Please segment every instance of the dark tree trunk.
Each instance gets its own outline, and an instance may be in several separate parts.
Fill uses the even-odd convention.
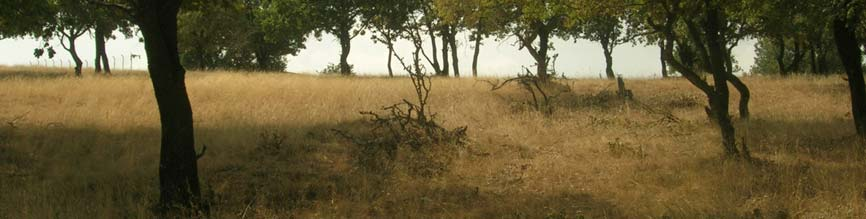
[[[727,84],[731,75],[725,68],[726,59],[725,45],[722,41],[719,31],[721,25],[718,6],[713,5],[709,0],[705,0],[705,3],[709,9],[707,13],[708,18],[704,27],[705,31],[710,61],[709,69],[713,75],[714,85],[714,95],[710,95],[711,111],[715,115],[715,119],[721,131],[722,141],[726,153],[730,158],[739,154],[739,150],[737,149],[736,142],[735,130],[730,117],[729,110],[729,89]]]
[[[110,65],[107,57],[106,46],[106,42],[107,36],[111,35],[110,30],[106,30],[103,25],[96,25],[94,32],[95,44],[95,54],[96,54],[94,66],[96,72],[103,72],[107,75],[111,73]]]
[[[197,167],[197,158],[194,145],[193,115],[185,84],[185,71],[179,59],[177,40],[177,15],[181,2],[177,0],[152,0],[137,6],[135,10],[136,21],[143,35],[148,62],[148,67],[159,111],[161,124],[161,143],[159,171],[160,193],[159,210],[162,218],[189,217],[207,212],[207,206],[202,202]]]
[[[818,72],[822,74],[827,74],[828,72],[828,64],[827,57],[828,53],[826,50],[828,49],[823,46],[819,49],[817,65],[818,67]]]
[[[664,40],[660,40],[659,43],[659,47],[661,55],[660,56],[661,68],[661,72],[662,78],[667,78],[669,77],[668,66],[667,68],[667,63],[664,59],[664,57],[665,51],[667,46]]]
[[[75,65],[74,69],[74,73],[76,77],[81,77],[82,75],[82,67],[83,63],[80,57],[77,52],[76,44],[75,42],[78,36],[73,35],[66,37],[69,44],[67,49],[66,47],[66,49],[70,54],[71,55]]]
[[[550,31],[548,31],[546,27],[541,27],[539,33],[539,44],[537,53],[537,57],[535,57],[537,64],[537,74],[539,78],[543,81],[548,81],[548,57],[549,43]]]
[[[740,118],[746,120],[750,119],[750,113],[749,106],[751,94],[749,89],[747,85],[743,82],[735,75],[731,74],[729,78],[730,83],[735,87],[740,94],[739,109]]]
[[[788,67],[786,71],[790,74],[792,72],[796,73],[801,71],[802,62],[806,53],[806,52],[803,48],[803,42],[799,40],[795,40],[794,43],[794,56],[792,61]]]
[[[103,71],[102,64],[103,58],[103,54],[105,51],[105,39],[103,34],[104,32],[102,25],[97,24],[94,29],[95,49],[94,70],[96,73],[100,73]]]
[[[749,105],[751,94],[749,89],[747,85],[743,82],[736,76],[734,74],[733,57],[732,53],[733,47],[731,47],[726,50],[725,59],[726,70],[728,74],[728,78],[730,83],[735,87],[740,95],[739,110],[740,118],[747,121],[750,117]]]
[[[475,44],[473,56],[473,63],[472,65],[473,77],[477,77],[478,75],[478,60],[480,52],[480,48],[481,44],[482,36],[478,31],[475,35]]]
[[[112,71],[109,63],[109,58],[108,60],[106,49],[104,45],[103,45],[101,49],[103,50],[100,52],[102,60],[103,71],[106,75],[110,75]]]
[[[449,68],[451,67],[449,61],[449,48],[450,46],[448,37],[450,36],[449,29],[447,28],[443,28],[441,32],[442,42],[442,71],[440,76],[444,76],[447,77],[450,73]]]
[[[602,37],[601,41],[600,42],[602,46],[605,59],[606,63],[606,70],[605,68],[606,75],[608,79],[613,80],[617,78],[613,69],[613,63],[612,50],[613,48],[612,43],[609,37]]]
[[[203,31],[199,31],[195,35],[197,39],[195,45],[195,50],[198,61],[197,66],[198,70],[205,70],[207,69],[209,64],[207,62],[206,54],[202,40],[204,35]],[[262,60],[260,58],[260,54],[257,52],[255,55],[257,59],[257,63],[259,67],[260,70],[263,69],[264,63],[260,61]]]
[[[427,25],[428,29],[428,33],[432,46],[432,53],[433,63],[431,64],[435,72],[435,75],[441,75],[442,71],[439,60],[438,55],[437,39],[435,35],[435,29],[433,28],[433,24],[428,22]],[[447,69],[447,64],[446,67]]]
[[[339,29],[338,37],[340,42],[341,47],[340,64],[340,71],[341,75],[347,76],[352,74],[351,66],[348,62],[348,57],[351,51],[351,37],[350,33],[351,29],[348,25]]]
[[[817,63],[817,56],[816,47],[813,46],[809,51],[810,63],[810,69],[811,73],[815,74],[819,74]]]
[[[279,69],[278,65],[272,61],[273,59],[272,55],[269,47],[268,49],[265,43],[259,44],[259,45],[255,53],[257,68],[258,71],[282,71],[285,69]],[[208,64],[205,66],[213,66],[218,64],[208,61],[210,59],[203,59],[204,63]],[[262,42],[265,40],[262,37]],[[202,55],[207,54],[203,52]]]
[[[451,48],[452,64],[453,72],[455,77],[460,77],[459,62],[456,35],[457,34],[455,29],[450,29],[449,32],[449,36],[448,38],[449,44]]]
[[[389,49],[388,54],[387,68],[388,68],[389,77],[394,77],[393,69],[392,66],[392,62],[394,49],[393,42],[389,41],[388,44]]]
[[[786,44],[783,36],[776,36],[774,40],[777,47],[776,61],[778,66],[780,75],[784,76],[788,76],[789,73],[787,68],[785,64],[786,48]]]
[[[848,78],[849,87],[851,92],[852,113],[857,133],[861,136],[866,137],[866,88],[864,82],[862,63],[862,53],[857,40],[857,33],[853,25],[854,22],[849,22],[847,18],[840,16],[833,21],[833,26],[834,36],[838,52],[845,68]]]
[[[677,51],[681,62],[685,65],[691,68],[692,68],[696,66],[695,61],[695,52],[688,46],[678,42],[677,47]]]

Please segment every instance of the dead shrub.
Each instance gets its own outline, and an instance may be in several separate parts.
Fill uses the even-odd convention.
[[[431,77],[424,73],[419,64],[419,58],[417,50],[414,55],[414,65],[407,65],[400,56],[395,56],[409,74],[415,91],[416,103],[404,99],[401,103],[382,108],[382,112],[360,112],[370,120],[366,121],[370,130],[357,134],[353,134],[340,130],[333,130],[337,134],[350,141],[358,147],[354,157],[356,162],[360,167],[369,172],[387,175],[398,169],[404,169],[412,176],[433,177],[446,172],[458,149],[465,145],[467,127],[461,127],[451,130],[442,127],[435,120],[435,114],[431,114],[428,110],[428,101],[432,88]]]
[[[571,94],[572,90],[571,86],[551,80],[544,80],[528,71],[524,74],[519,74],[518,77],[512,78],[501,82],[497,81],[483,81],[491,85],[491,91],[496,91],[512,83],[520,87],[528,96],[527,100],[517,102],[519,106],[527,106],[534,110],[542,113],[546,115],[552,115],[559,104],[560,97],[564,94]]]

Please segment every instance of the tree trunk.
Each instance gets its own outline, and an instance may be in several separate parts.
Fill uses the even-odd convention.
[[[351,42],[350,27],[340,27],[339,30],[338,36],[340,43],[341,47],[340,64],[340,71],[341,75],[347,76],[352,74],[352,70],[350,65],[348,62],[348,57],[350,53],[351,49]]]
[[[817,60],[818,72],[821,74],[827,74],[828,72],[828,66],[827,57],[828,53],[826,50],[828,49],[823,46],[821,46],[818,53],[818,62]]]
[[[102,72],[102,66],[103,56],[102,52],[106,51],[105,50],[105,39],[102,34],[104,33],[102,25],[97,24],[94,29],[95,49],[94,70],[97,74]]]
[[[393,42],[389,40],[388,45],[389,49],[388,54],[387,66],[389,75],[389,77],[394,77],[394,75],[392,65],[392,61],[394,49]]]
[[[428,22],[427,25],[428,29],[428,33],[432,46],[432,55],[433,61],[432,66],[435,72],[435,75],[440,75],[442,74],[442,70],[439,62],[438,55],[438,50],[436,38],[435,34],[435,30],[432,23]]]
[[[539,78],[543,81],[548,81],[548,61],[549,39],[550,33],[545,27],[541,27],[539,33],[539,41],[538,54],[535,58],[537,63],[537,74]]]
[[[198,61],[194,67],[197,66],[197,70],[202,70],[202,71],[207,69],[208,65],[206,61],[206,56],[205,52],[204,43],[202,43],[204,35],[203,31],[199,31],[194,33],[194,37],[196,37],[195,43],[195,55]],[[256,56],[258,65],[260,70],[264,69],[264,64],[259,57],[261,56],[257,51],[255,55]],[[258,38],[255,39],[258,40]]]
[[[739,155],[739,150],[737,149],[736,142],[735,130],[730,118],[729,109],[729,89],[727,84],[731,75],[725,69],[726,54],[719,31],[720,26],[722,25],[719,19],[719,11],[718,6],[712,5],[709,0],[705,0],[708,7],[708,19],[705,25],[705,30],[710,58],[710,64],[709,68],[712,72],[715,86],[714,87],[715,94],[710,97],[711,107],[711,111],[715,114],[716,120],[721,132],[723,145],[726,154],[730,157]]]
[[[95,54],[96,54],[94,66],[96,72],[103,72],[107,75],[111,73],[110,65],[107,57],[106,46],[106,39],[111,33],[102,26],[97,24],[94,31],[95,45]]]
[[[732,52],[733,48],[732,46],[726,50],[725,59],[726,70],[728,74],[728,78],[730,83],[735,87],[740,95],[739,110],[740,118],[747,121],[750,117],[749,104],[751,95],[748,86],[743,82],[736,76],[734,75],[733,58]]]
[[[480,52],[480,48],[481,44],[482,36],[478,31],[475,35],[475,44],[473,56],[473,63],[472,65],[473,77],[477,77],[478,75],[478,60]]]
[[[450,34],[449,33],[450,30],[447,28],[443,28],[443,30],[439,33],[441,33],[442,41],[442,71],[440,76],[445,76],[445,77],[449,76],[449,68],[451,67],[449,63],[449,46],[450,48],[449,40],[448,38]]]
[[[81,77],[82,75],[82,67],[83,63],[77,52],[76,44],[75,42],[78,36],[74,36],[74,34],[66,37],[68,41],[69,44],[67,49],[66,49],[70,54],[75,64],[74,71],[75,76],[77,77]]]
[[[448,39],[450,47],[451,47],[451,51],[453,71],[455,77],[460,77],[459,62],[456,35],[456,30],[452,29],[449,30],[449,35]]]
[[[601,44],[603,49],[604,56],[606,63],[606,67],[605,71],[608,79],[613,80],[617,78],[613,69],[612,44],[609,37],[603,37],[600,41]]]
[[[137,22],[143,35],[148,62],[148,68],[153,86],[161,122],[161,143],[159,173],[160,191],[159,210],[162,218],[189,217],[207,212],[207,207],[201,198],[197,167],[197,159],[195,148],[193,122],[193,115],[185,84],[185,71],[179,59],[177,40],[177,16],[180,6],[180,0],[153,0],[138,6],[135,13]]]
[[[809,52],[810,62],[810,70],[812,74],[819,74],[818,68],[817,65],[817,53],[815,49],[815,47],[812,47]]]
[[[751,94],[749,89],[747,85],[740,80],[736,75],[730,74],[729,77],[729,81],[737,90],[740,94],[739,109],[740,118],[746,120],[750,119],[750,113],[749,106]]]
[[[109,60],[107,56],[106,47],[103,45],[101,48],[102,51],[100,51],[101,57],[102,59],[103,71],[106,75],[110,75],[112,71],[110,65]]]
[[[794,56],[792,61],[786,70],[789,74],[792,72],[796,73],[801,71],[801,64],[804,58],[806,52],[803,48],[802,41],[794,39]]]
[[[855,22],[849,22],[843,15],[834,19],[833,24],[834,37],[839,54],[847,73],[849,86],[851,93],[852,113],[857,132],[861,137],[866,137],[866,88],[864,82],[862,63],[862,52],[858,44],[856,31],[852,25]]]
[[[665,50],[667,46],[664,40],[660,40],[659,42],[659,46],[661,55],[660,56],[661,68],[661,72],[662,78],[667,78],[669,77],[668,66],[667,68],[667,63],[664,59]]]
[[[691,68],[695,67],[696,66],[695,61],[695,53],[689,46],[685,45],[682,43],[678,43],[677,46],[677,50],[681,63]]]
[[[776,36],[775,39],[775,43],[777,47],[777,50],[776,59],[779,70],[780,75],[784,76],[788,76],[788,70],[785,65],[786,47],[785,41],[783,36]]]

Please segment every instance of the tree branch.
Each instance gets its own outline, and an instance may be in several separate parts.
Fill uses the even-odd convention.
[[[88,3],[96,5],[114,9],[119,10],[127,14],[127,15],[131,15],[133,11],[133,9],[131,6],[127,5],[109,2],[107,2],[100,0],[88,0]]]

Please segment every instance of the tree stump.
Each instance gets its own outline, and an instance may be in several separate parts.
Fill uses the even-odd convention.
[[[634,97],[633,94],[632,90],[626,89],[626,88],[623,77],[620,74],[617,78],[618,91],[617,93],[621,98],[630,100]]]

